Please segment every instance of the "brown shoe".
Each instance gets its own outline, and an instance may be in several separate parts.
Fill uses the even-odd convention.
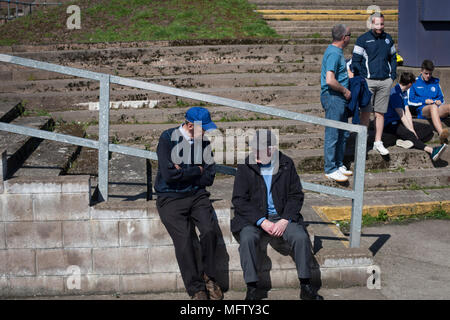
[[[439,138],[441,142],[441,144],[446,143],[448,143],[449,133],[448,129],[443,129],[443,130],[440,135]]]
[[[208,300],[208,299],[207,295],[205,291],[200,291],[196,292],[192,297],[191,296],[192,300]]]
[[[205,274],[203,276],[205,281],[206,287],[209,297],[210,300],[222,300],[224,297],[223,293],[220,287],[216,282],[211,279]]]

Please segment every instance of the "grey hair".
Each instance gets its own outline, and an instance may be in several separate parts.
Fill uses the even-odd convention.
[[[347,26],[344,24],[337,24],[339,25],[335,25],[332,29],[332,37],[333,41],[341,41],[342,39],[345,35],[347,31]]]

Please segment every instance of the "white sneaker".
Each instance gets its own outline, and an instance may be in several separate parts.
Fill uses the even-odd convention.
[[[396,142],[396,146],[403,147],[401,148],[409,149],[413,147],[414,145],[414,143],[413,142],[409,140],[405,140],[397,139]]]
[[[344,182],[348,181],[348,177],[342,174],[340,170],[336,170],[330,174],[325,174],[325,176],[329,179],[336,180],[334,181],[340,182]]]
[[[352,176],[353,174],[353,172],[347,169],[345,165],[344,165],[340,167],[339,168],[338,170],[345,176]]]
[[[373,149],[374,150],[378,151],[382,156],[390,154],[389,153],[389,152],[384,146],[382,141],[376,141],[378,142],[374,142]]]

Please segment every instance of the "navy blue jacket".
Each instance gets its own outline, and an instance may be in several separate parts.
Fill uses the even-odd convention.
[[[211,157],[213,156],[210,150],[210,143],[207,139],[202,141],[201,149],[198,147],[198,153],[202,158],[196,159],[194,154],[195,146],[188,143],[177,127],[165,131],[161,134],[157,148],[158,166],[158,170],[155,181],[155,191],[158,196],[181,198],[191,195],[201,191],[205,191],[205,186],[212,186],[215,176],[215,163],[205,163],[203,156],[207,147],[210,153]],[[179,150],[178,155],[183,162],[178,164],[182,169],[177,169],[174,162],[177,159],[172,159],[173,154],[173,150]],[[183,156],[185,151],[189,152],[185,160]],[[199,164],[204,168],[203,173],[200,171]]]
[[[348,105],[349,112],[347,116],[352,117],[352,124],[360,124],[359,115],[359,109],[366,107],[370,103],[372,95],[368,87],[366,80],[360,76],[356,76],[350,79],[350,83],[351,99]]]
[[[388,78],[395,80],[397,75],[396,72],[397,65],[396,56],[396,49],[391,36],[384,32],[378,36],[371,30],[358,37],[358,38],[354,47],[352,58],[352,66],[355,71],[355,75],[360,75],[366,79],[384,80]]]

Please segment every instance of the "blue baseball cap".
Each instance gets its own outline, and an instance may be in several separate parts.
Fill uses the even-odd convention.
[[[213,121],[211,119],[210,114],[208,110],[202,107],[192,107],[186,112],[185,119],[190,122],[193,123],[197,122],[201,122],[202,127],[205,131],[217,129],[217,127]]]

